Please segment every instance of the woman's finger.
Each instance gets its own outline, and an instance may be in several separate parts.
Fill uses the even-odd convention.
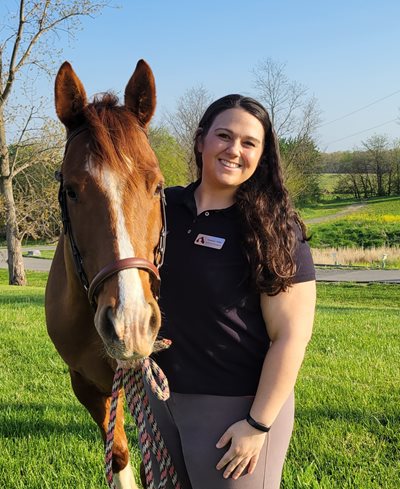
[[[217,443],[216,446],[217,448],[221,448],[228,444],[232,437],[231,432],[230,434],[229,428],[221,437]]]
[[[248,473],[251,474],[254,472],[259,456],[257,455],[256,455],[251,458],[249,463],[248,466]]]
[[[232,475],[233,480],[234,479],[238,479],[244,472],[248,466],[249,464],[249,459],[247,458],[245,459],[243,459],[237,466]]]
[[[231,450],[228,450],[217,464],[216,469],[219,470],[226,466],[229,463],[235,458],[235,456]]]
[[[230,477],[234,471],[238,467],[242,460],[236,457],[235,458],[231,460],[231,461],[224,470],[223,477],[226,478]]]

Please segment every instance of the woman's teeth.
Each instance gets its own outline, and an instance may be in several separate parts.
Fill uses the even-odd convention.
[[[237,163],[230,162],[226,160],[220,160],[223,165],[229,168],[240,168],[241,165]]]

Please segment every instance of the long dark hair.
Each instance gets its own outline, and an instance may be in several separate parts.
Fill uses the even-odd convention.
[[[217,100],[208,107],[199,123],[195,138],[194,150],[199,177],[201,178],[202,166],[202,155],[198,150],[198,143],[208,132],[216,117],[225,110],[236,108],[241,108],[260,120],[265,132],[265,139],[263,153],[257,168],[253,175],[246,181],[242,183],[236,192],[235,201],[241,217],[243,248],[249,262],[250,268],[251,280],[258,291],[273,295],[285,290],[291,285],[296,269],[294,256],[299,234],[301,239],[306,239],[304,225],[294,209],[284,184],[278,142],[267,111],[260,103],[253,99],[236,94],[231,94]]]

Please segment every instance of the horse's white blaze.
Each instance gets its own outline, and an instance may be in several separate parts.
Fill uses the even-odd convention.
[[[149,319],[151,315],[151,310],[145,299],[143,290],[138,271],[137,269],[129,269],[118,272],[119,302],[113,318],[116,333],[125,344],[129,350],[132,346],[131,326],[146,323]],[[94,171],[95,167],[89,163],[91,174],[94,176],[109,200],[110,208],[111,213],[115,222],[116,234],[116,240],[120,259],[136,256],[126,225],[123,209],[122,192],[121,186],[119,181],[111,170],[105,167]]]
[[[131,466],[130,462],[128,462],[127,466],[121,471],[119,473],[115,473],[113,479],[117,489],[139,489],[136,484]]]

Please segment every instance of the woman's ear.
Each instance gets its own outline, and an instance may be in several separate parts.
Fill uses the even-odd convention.
[[[198,153],[202,153],[203,149],[203,139],[202,134],[203,130],[202,128],[198,128],[195,134],[195,146],[196,150]]]

